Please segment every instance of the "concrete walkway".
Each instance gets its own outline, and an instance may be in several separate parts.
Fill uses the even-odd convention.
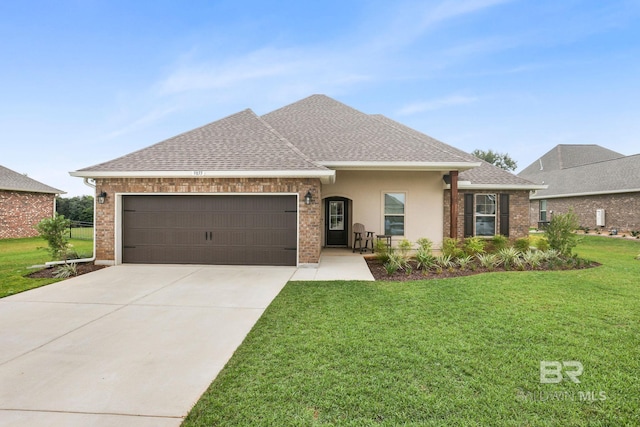
[[[120,265],[12,296],[0,300],[0,426],[179,426],[186,415],[228,360],[269,304],[295,272],[294,267],[259,267]]]
[[[370,271],[362,254],[354,253],[349,249],[337,249],[329,248],[322,251],[319,263],[317,267],[300,267],[290,280],[309,281],[355,280],[371,281],[375,280]]]

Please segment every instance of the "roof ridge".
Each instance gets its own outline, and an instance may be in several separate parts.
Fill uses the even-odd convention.
[[[636,154],[634,155],[624,156],[624,155],[619,157],[608,159],[601,160],[593,162],[581,164],[573,166],[569,166],[565,168],[562,168],[562,170],[566,170],[595,165],[608,162],[615,161],[627,158],[636,156],[640,156],[640,154]]]
[[[280,140],[286,144],[289,148],[306,162],[316,167],[329,170],[327,168],[315,162],[287,139],[274,128],[265,120],[250,110],[257,119],[271,132]]]

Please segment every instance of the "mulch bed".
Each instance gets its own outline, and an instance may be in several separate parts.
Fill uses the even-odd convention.
[[[26,276],[30,278],[55,278],[57,266],[52,266],[54,267],[45,268],[41,270],[35,271]],[[89,263],[79,263],[77,266],[77,275],[80,275],[92,272],[107,267],[104,265],[97,265]]]
[[[376,281],[406,281],[423,280],[440,279],[469,276],[483,273],[492,272],[517,271],[551,271],[544,268],[539,268],[533,269],[527,266],[521,270],[513,268],[507,271],[501,266],[491,270],[477,266],[475,270],[468,269],[464,270],[456,268],[451,271],[444,269],[440,274],[434,270],[425,271],[416,269],[414,264],[411,273],[404,271],[398,271],[389,275],[380,261],[374,258],[365,258],[369,268]],[[580,267],[572,267],[564,265],[560,268],[557,268],[553,271],[564,270],[570,270],[591,268],[599,266],[602,264],[592,261],[589,265],[585,265]]]

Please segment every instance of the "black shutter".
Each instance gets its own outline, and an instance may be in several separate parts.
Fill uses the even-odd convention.
[[[472,237],[474,228],[473,224],[474,218],[474,193],[464,193],[464,237]]]
[[[500,214],[500,234],[507,237],[509,236],[509,194],[500,194],[499,204]]]

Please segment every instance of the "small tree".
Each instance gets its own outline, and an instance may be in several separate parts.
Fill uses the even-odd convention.
[[[514,171],[517,167],[517,162],[510,157],[507,153],[503,153],[495,152],[490,149],[486,151],[481,149],[477,149],[471,152],[472,155],[481,159],[498,167],[508,171]]]
[[[55,259],[60,259],[66,262],[70,246],[67,232],[70,225],[70,220],[66,219],[63,215],[55,214],[54,217],[44,219],[37,224],[36,228],[42,238],[46,240],[48,244],[48,249],[51,255]]]
[[[578,218],[572,209],[567,213],[554,215],[550,222],[545,229],[545,236],[551,248],[559,251],[562,256],[570,256],[574,247],[578,244],[579,240],[577,236],[574,232],[578,229],[579,225]]]

